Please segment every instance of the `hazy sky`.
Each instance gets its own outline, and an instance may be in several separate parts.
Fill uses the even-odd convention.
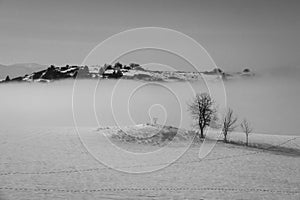
[[[7,64],[26,62],[35,62],[45,64],[80,64],[93,47],[111,35],[132,28],[148,26],[156,26],[174,29],[182,32],[192,37],[205,47],[219,66],[225,69],[231,69],[248,67],[256,69],[268,67],[300,67],[300,0],[294,0],[216,0],[203,1],[197,0],[193,1],[161,0],[157,1],[129,0],[110,1],[82,0],[0,0],[0,63]]]

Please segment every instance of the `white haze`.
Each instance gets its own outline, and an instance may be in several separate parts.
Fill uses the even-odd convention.
[[[179,126],[181,118],[180,112],[182,111],[182,127],[190,127],[191,123],[191,119],[187,110],[186,102],[190,101],[193,95],[192,91],[182,82],[165,84],[173,91],[169,90],[156,84],[149,84],[138,89],[132,96],[131,100],[127,101],[131,91],[136,87],[144,83],[139,81],[121,81],[112,99],[112,104],[115,115],[115,119],[113,117],[111,106],[111,92],[117,81],[115,80],[109,80],[101,81],[96,90],[95,101],[95,114],[93,100],[96,81],[92,80],[82,80],[76,82],[74,101],[74,114],[78,126],[98,126],[95,116],[96,112],[100,126],[115,125],[114,120],[117,120],[120,125],[132,124],[127,114],[129,109],[132,120],[136,123],[145,123],[150,122],[153,117],[158,117],[158,123],[163,123],[166,119],[166,123],[170,125]],[[250,121],[254,128],[255,132],[272,134],[293,135],[299,135],[300,93],[299,80],[285,77],[280,78],[271,76],[261,77],[228,81],[225,83],[227,95],[228,106],[233,108],[240,120],[246,118]],[[0,91],[1,97],[0,102],[0,126],[3,128],[14,126],[73,126],[72,97],[73,81],[58,81],[50,84],[27,83],[17,84],[0,84]],[[205,85],[201,82],[192,83],[193,87],[197,89],[197,92],[206,91]],[[179,99],[179,103],[176,99],[176,95]],[[180,109],[180,102],[183,109]],[[161,106],[165,108],[165,113]]]

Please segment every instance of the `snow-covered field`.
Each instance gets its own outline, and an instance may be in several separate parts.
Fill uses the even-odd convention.
[[[155,172],[140,174],[133,174],[121,172],[109,168],[97,161],[83,146],[74,128],[70,127],[59,128],[49,127],[20,128],[1,128],[0,133],[0,199],[142,199],[300,199],[300,158],[299,154],[277,151],[270,151],[218,142],[209,155],[203,160],[199,160],[198,156],[200,144],[193,144],[182,157],[169,166]],[[288,148],[300,149],[300,137],[278,136],[266,136],[253,134],[250,138],[250,142],[262,142],[277,146],[283,145]],[[104,138],[102,133],[111,129],[98,129],[85,127],[79,129],[82,136],[86,136],[95,141],[94,148],[101,147]],[[131,149],[138,151],[155,148],[158,146],[128,143]],[[149,166],[154,163],[146,162],[142,165],[129,165],[125,158],[120,165],[124,164],[123,168],[141,168]],[[181,147],[179,142],[178,145],[169,146],[174,152]],[[239,140],[240,134],[232,134],[230,138]],[[168,158],[161,157],[162,163]]]

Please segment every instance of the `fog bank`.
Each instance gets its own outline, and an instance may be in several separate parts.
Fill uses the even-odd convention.
[[[193,95],[192,91],[187,87],[186,83],[181,82],[173,83],[164,83],[165,87],[158,84],[150,84],[142,85],[146,82],[130,81],[123,81],[116,87],[117,80],[107,80],[101,81],[97,88],[96,80],[82,80],[76,82],[73,99],[74,107],[74,115],[78,126],[98,126],[98,121],[100,126],[116,125],[116,120],[120,126],[135,123],[145,123],[157,118],[158,123],[165,123],[170,125],[179,126],[182,122],[182,126],[187,128],[191,127],[191,119],[187,110],[186,102],[190,101]],[[299,80],[284,78],[280,79],[270,76],[261,76],[250,79],[245,79],[233,80],[225,82],[228,106],[233,108],[240,120],[247,118],[253,126],[255,132],[288,135],[299,135],[299,120],[300,108],[298,104],[300,101],[300,95]],[[70,81],[59,81],[48,84],[29,83],[27,84],[0,84],[0,127],[21,126],[74,126],[72,106],[72,94],[74,82]],[[192,85],[196,92],[207,91],[203,82],[193,82]],[[111,94],[115,86],[115,94]]]

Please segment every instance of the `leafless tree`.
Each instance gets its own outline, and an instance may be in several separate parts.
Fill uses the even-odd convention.
[[[249,135],[253,130],[253,128],[251,127],[249,122],[245,119],[244,119],[240,125],[242,129],[246,136],[246,146],[248,146],[248,141]]]
[[[210,96],[206,93],[202,93],[200,94],[196,94],[196,95],[191,104],[188,104],[188,109],[190,112],[194,120],[197,121],[197,126],[198,126],[200,130],[200,134],[199,136],[200,138],[204,138],[204,131],[206,127],[210,125],[210,123],[213,119],[215,115],[216,111],[214,107],[214,102]]]
[[[228,136],[229,132],[233,131],[236,127],[237,117],[234,116],[233,111],[231,108],[229,108],[223,120],[223,130],[222,130],[224,137],[224,142],[228,143]]]
[[[152,122],[155,126],[156,125],[158,120],[158,117],[153,117]]]

